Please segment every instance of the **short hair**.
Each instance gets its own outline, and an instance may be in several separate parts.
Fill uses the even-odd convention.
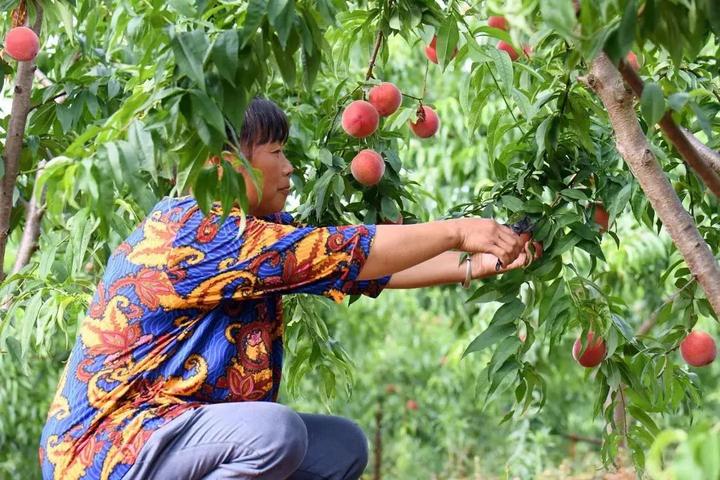
[[[241,149],[274,142],[283,144],[287,142],[289,135],[289,123],[286,115],[274,102],[256,96],[246,107],[243,124],[239,136],[232,126],[228,125],[226,129],[226,134],[230,143],[235,144],[237,139],[241,144],[235,146]],[[226,149],[229,150],[230,145],[226,143]]]

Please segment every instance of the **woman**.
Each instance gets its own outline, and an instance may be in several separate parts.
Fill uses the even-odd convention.
[[[498,258],[508,270],[526,264],[530,257],[527,241],[493,220],[472,218],[437,221],[413,225],[365,225],[318,227],[295,225],[290,215],[282,212],[290,190],[293,168],[282,152],[289,133],[286,115],[271,101],[256,99],[248,106],[239,142],[242,152],[263,175],[261,196],[246,176],[250,205],[245,228],[240,232],[241,212],[234,208],[222,223],[218,203],[209,217],[204,217],[192,197],[164,198],[112,255],[92,301],[63,374],[42,435],[40,453],[43,479],[84,479],[358,479],[367,463],[367,439],[357,425],[340,417],[300,414],[275,402],[280,382],[283,350],[282,294],[290,293],[322,294],[339,302],[349,293],[377,296],[384,288],[412,288],[459,282],[494,274]],[[459,252],[475,254],[466,264],[459,265]]]

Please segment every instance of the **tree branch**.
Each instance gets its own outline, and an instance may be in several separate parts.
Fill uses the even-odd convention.
[[[700,154],[687,135],[689,132],[682,130],[674,121],[669,110],[663,116],[659,122],[659,126],[667,138],[674,146],[688,165],[696,172],[711,191],[718,197],[720,197],[720,170],[711,168],[710,164]],[[642,95],[644,85],[643,81],[629,64],[623,59],[618,67],[623,79],[627,82],[638,97]],[[700,140],[695,139],[698,144]]]
[[[716,173],[720,174],[720,153],[708,147],[696,137],[688,130],[684,128],[680,128],[690,143],[696,150],[698,154]]]
[[[27,206],[26,219],[23,231],[23,236],[17,254],[15,263],[12,272],[14,274],[19,272],[29,261],[33,253],[38,249],[39,241],[41,221],[45,211],[44,203],[45,197],[45,190],[44,186],[38,203],[34,194]],[[36,174],[36,182],[44,169],[46,161],[42,160]]]
[[[378,29],[375,42],[373,52],[369,64],[365,79],[366,81],[373,77],[373,70],[383,39],[383,35],[382,30]]]
[[[708,245],[700,234],[692,218],[685,209],[652,152],[647,139],[641,129],[632,102],[632,95],[624,85],[622,77],[605,54],[601,54],[592,63],[588,81],[607,109],[612,126],[615,132],[617,149],[640,184],[655,211],[682,255],[688,267],[703,288],[717,318],[720,318],[720,267]]]
[[[4,176],[0,184],[0,265],[3,264],[9,231],[11,213],[13,206],[13,193],[16,183],[19,166],[19,160],[22,150],[27,118],[30,107],[30,101],[33,78],[35,67],[34,61],[20,62],[18,67],[7,137],[3,159],[4,165]],[[38,35],[42,24],[43,10],[40,4],[36,2],[36,16],[33,29]],[[0,282],[5,278],[5,271],[0,267]]]
[[[573,442],[581,442],[588,443],[599,446],[602,445],[602,440],[597,438],[588,437],[575,434],[560,433],[560,436],[569,440]]]

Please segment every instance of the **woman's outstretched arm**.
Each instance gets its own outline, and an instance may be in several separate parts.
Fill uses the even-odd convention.
[[[525,241],[508,227],[499,224],[493,220],[480,218],[462,218],[409,225],[378,225],[372,247],[365,263],[358,276],[359,280],[373,279],[402,272],[412,267],[416,267],[426,274],[421,281],[428,285],[457,281],[457,253],[454,266],[445,260],[451,258],[445,255],[435,258],[454,249],[470,253],[489,253],[500,259],[503,265],[509,265],[518,258],[523,249]],[[440,270],[433,273],[433,267]],[[432,262],[424,266],[420,264]]]

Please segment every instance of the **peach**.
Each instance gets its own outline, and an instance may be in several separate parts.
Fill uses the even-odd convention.
[[[489,27],[495,28],[507,31],[509,26],[507,19],[503,16],[490,16],[487,23]]]
[[[580,355],[583,346],[580,338],[576,339],[572,351],[573,357],[582,367],[591,368],[597,366],[602,362],[607,352],[605,343],[601,337],[595,337],[593,332],[591,330],[587,335],[587,344],[584,352]]]
[[[427,106],[422,106],[423,116],[418,115],[418,118],[416,122],[410,122],[411,129],[419,138],[427,138],[435,135],[439,128],[439,117],[433,109]]]
[[[374,133],[378,126],[379,122],[379,116],[377,111],[371,103],[363,100],[356,100],[346,107],[342,115],[342,127],[348,135],[358,138],[364,138]]]
[[[39,41],[38,37],[34,31],[27,27],[22,26],[13,28],[9,31],[5,39],[5,51],[13,58],[18,61],[30,61],[35,58],[39,51]]]
[[[351,162],[351,172],[354,178],[361,184],[365,186],[372,186],[378,184],[385,173],[385,164],[380,154],[370,149],[364,149],[355,156]]]
[[[519,56],[518,52],[511,45],[504,41],[499,41],[497,45],[498,49],[506,52],[510,57],[512,61],[516,61]]]
[[[634,52],[630,51],[626,56],[626,60],[631,67],[637,72],[640,68],[640,66],[637,55]]]
[[[399,107],[402,101],[402,95],[399,89],[392,83],[385,82],[373,87],[369,92],[369,101],[375,108],[380,116],[388,116],[394,113]]]
[[[609,214],[604,207],[602,203],[598,202],[595,204],[594,215],[594,220],[600,227],[600,232],[603,233],[608,230],[609,222]]]
[[[430,43],[430,44],[425,47],[425,54],[428,59],[433,63],[438,64],[438,60],[436,48],[437,39],[434,35]],[[453,52],[452,59],[456,56],[458,51],[457,46]]]
[[[680,351],[683,358],[689,365],[697,367],[705,366],[711,363],[715,360],[717,353],[716,343],[710,335],[702,331],[694,330],[680,343]]]
[[[406,407],[408,410],[412,410],[414,411],[418,410],[419,407],[417,402],[415,400],[411,399],[408,399],[406,403]]]

